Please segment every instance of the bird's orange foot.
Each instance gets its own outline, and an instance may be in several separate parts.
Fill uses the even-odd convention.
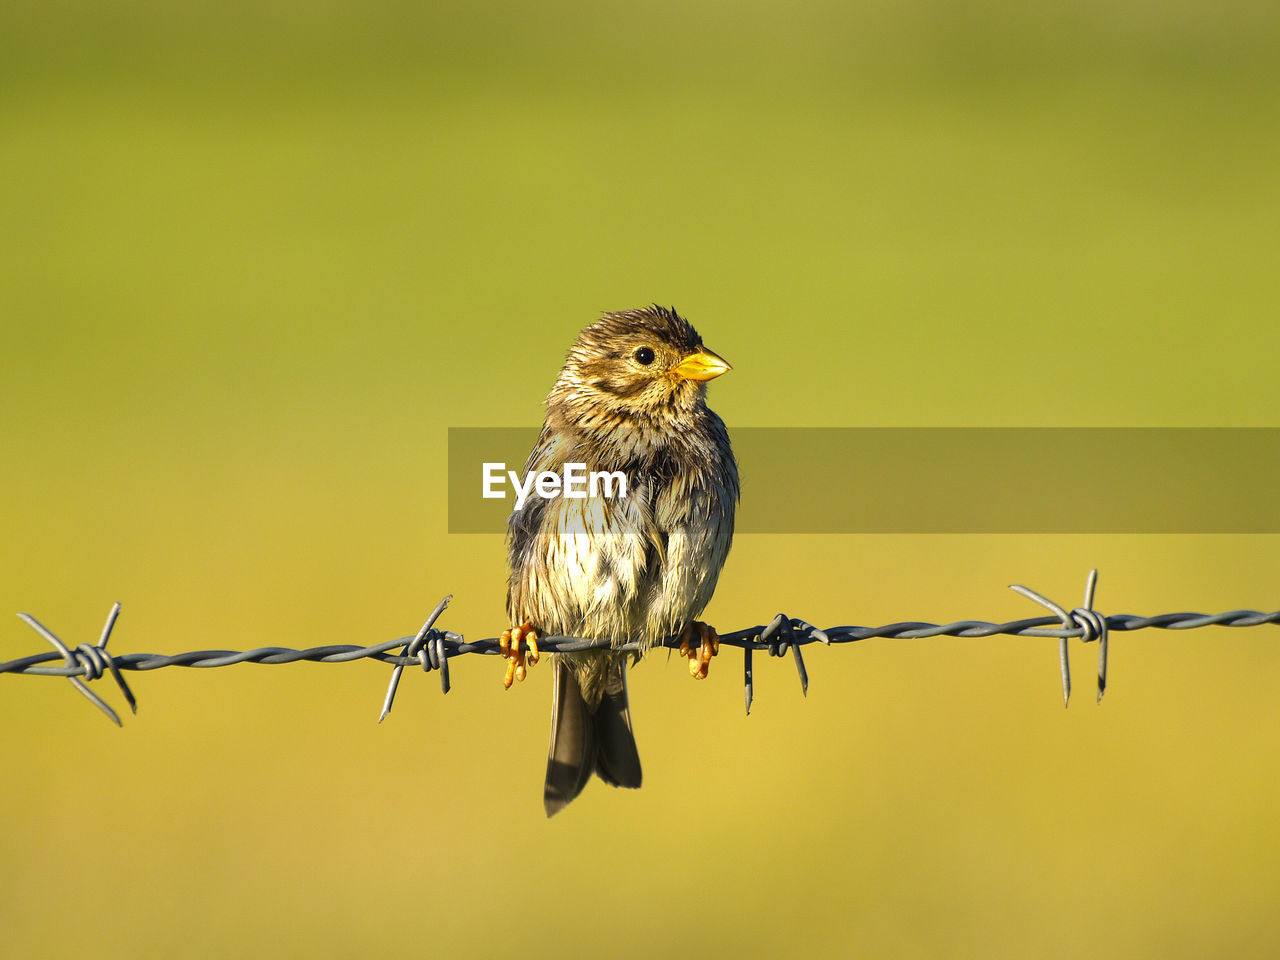
[[[522,625],[503,631],[499,641],[501,654],[508,663],[503,681],[504,688],[510,688],[514,681],[524,681],[528,666],[538,663],[540,653],[537,645],[538,633],[527,620]]]
[[[707,678],[711,658],[717,654],[719,649],[719,636],[709,624],[694,620],[682,631],[680,653],[690,659],[689,669],[691,676],[697,679]],[[694,640],[698,645],[694,646]]]

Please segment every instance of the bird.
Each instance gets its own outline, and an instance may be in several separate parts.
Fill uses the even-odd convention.
[[[538,638],[552,635],[610,640],[610,647],[554,654],[551,731],[544,794],[545,815],[551,817],[578,796],[594,773],[611,786],[639,788],[642,774],[630,713],[625,670],[661,639],[678,635],[693,678],[705,679],[720,640],[713,627],[697,619],[711,598],[731,546],[740,491],[737,465],[723,420],[706,405],[707,382],[733,369],[728,362],[704,346],[699,333],[674,309],[656,305],[606,314],[579,333],[547,397],[544,425],[525,466],[525,474],[560,471],[565,463],[582,464],[591,472],[622,473],[626,495],[571,497],[530,497],[509,516],[507,534],[509,628],[500,635],[500,651],[506,660],[505,688],[522,679],[539,657]]]

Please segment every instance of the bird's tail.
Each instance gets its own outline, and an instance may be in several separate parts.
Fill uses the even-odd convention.
[[[554,656],[553,661],[555,674],[551,734],[543,804],[548,817],[558,812],[582,791],[593,772],[613,786],[637,788],[641,785],[641,768],[629,714],[624,659],[610,664],[601,703],[593,711],[583,697],[574,670],[561,656]]]

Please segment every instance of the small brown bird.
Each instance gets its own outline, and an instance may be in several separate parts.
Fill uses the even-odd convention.
[[[625,478],[625,496],[606,496],[603,484],[592,497],[530,496],[509,520],[507,612],[513,627],[501,636],[507,666],[504,685],[524,679],[527,664],[538,661],[537,637],[556,635],[611,639],[613,648],[635,644],[634,662],[659,639],[679,633],[692,676],[704,679],[719,644],[715,630],[694,619],[709,602],[731,544],[740,483],[724,422],[705,405],[706,382],[732,369],[728,363],[704,347],[696,330],[674,310],[656,306],[608,314],[581,332],[546,400],[547,416],[524,473],[562,472],[564,463],[584,464],[587,472],[620,472]],[[615,648],[555,655],[553,713],[543,806],[551,817],[579,794],[593,773],[614,786],[640,787],[641,769],[630,718],[626,682],[628,653]]]

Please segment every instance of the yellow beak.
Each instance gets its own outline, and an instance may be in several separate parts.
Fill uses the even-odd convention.
[[[731,365],[722,358],[713,352],[704,348],[698,350],[682,359],[670,372],[673,376],[687,380],[700,381],[708,381],[732,369]]]

